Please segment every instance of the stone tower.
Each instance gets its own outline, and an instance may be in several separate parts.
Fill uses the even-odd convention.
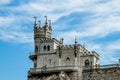
[[[35,17],[34,28],[34,54],[30,55],[30,57],[29,57],[33,62],[34,66],[28,71],[28,80],[82,80],[82,75],[83,69],[96,68],[98,64],[99,56],[95,51],[89,52],[85,47],[80,44],[77,43],[77,39],[75,37],[75,43],[72,45],[64,45],[63,42],[63,38],[59,40],[56,39],[51,37],[52,35],[52,29],[51,22],[48,23],[47,16],[45,16],[45,23],[42,27],[39,20],[39,24],[37,24],[37,20]]]

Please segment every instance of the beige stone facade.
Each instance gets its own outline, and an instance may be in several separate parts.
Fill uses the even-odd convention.
[[[103,71],[104,74],[106,72],[102,69],[97,69],[101,67],[98,66],[99,55],[94,51],[91,52],[86,49],[85,47],[80,44],[78,44],[76,39],[75,38],[75,43],[71,45],[64,45],[63,42],[64,42],[63,39],[58,40],[56,39],[51,37],[52,35],[52,28],[51,23],[48,24],[47,18],[46,16],[45,25],[43,26],[37,25],[37,20],[35,17],[34,30],[34,54],[32,54],[31,53],[30,58],[33,62],[34,66],[32,69],[31,67],[29,71],[28,72],[28,80],[108,80],[105,78],[98,79],[93,78],[94,76],[91,75],[95,75],[95,77],[96,77],[102,74],[103,73],[98,74],[97,71],[99,72]]]

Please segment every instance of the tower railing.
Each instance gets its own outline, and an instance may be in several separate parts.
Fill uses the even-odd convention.
[[[100,69],[113,68],[120,68],[120,64],[111,64],[107,65],[95,65],[87,66],[83,66],[83,70],[94,69]]]
[[[111,64],[109,65],[101,65],[100,68],[120,68],[120,64]]]

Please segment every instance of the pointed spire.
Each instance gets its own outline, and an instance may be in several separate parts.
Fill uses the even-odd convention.
[[[63,38],[60,38],[60,43],[63,44],[64,40]]]
[[[77,37],[75,35],[75,42],[74,51],[75,59],[77,56]]]
[[[34,17],[35,21],[34,22],[34,26],[38,25],[37,24],[36,20],[37,22],[37,17]]]
[[[41,27],[41,21],[39,19],[38,23],[39,21],[39,27]]]
[[[46,20],[45,21],[45,25],[49,24],[48,23],[47,16],[45,16]]]
[[[77,37],[75,35],[75,44],[77,44]]]
[[[47,20],[49,21],[49,26],[51,26],[51,20]]]
[[[52,30],[51,21],[52,20],[48,20],[49,22],[49,29]]]

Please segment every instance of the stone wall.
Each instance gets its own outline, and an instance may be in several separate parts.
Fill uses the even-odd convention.
[[[47,67],[51,67],[58,66],[59,62],[58,61],[59,58],[55,53],[51,54],[47,53],[49,54],[43,54],[45,55],[41,54],[43,55],[38,55],[37,58],[37,68],[40,68],[46,65]]]

